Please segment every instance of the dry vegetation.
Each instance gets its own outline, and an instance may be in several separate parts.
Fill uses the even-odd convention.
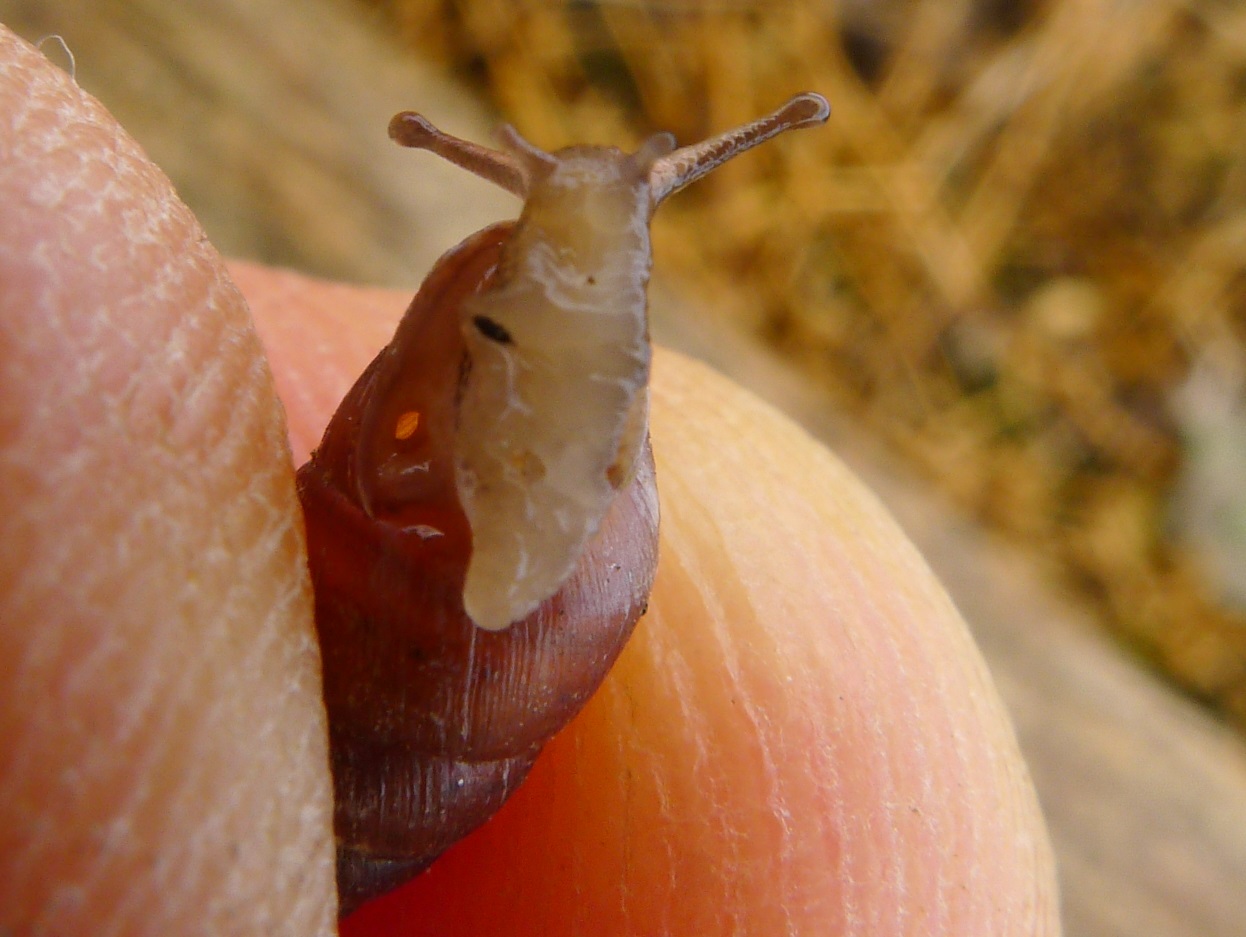
[[[501,113],[542,144],[636,140],[653,129],[671,129],[685,142],[768,111],[792,91],[819,89],[833,104],[832,128],[785,141],[723,170],[665,210],[656,235],[664,270],[679,269],[688,288],[789,355],[963,504],[1023,542],[1097,603],[1109,625],[1187,688],[1246,726],[1246,415],[1246,6],[1228,0],[1049,0],[846,0],[842,3],[663,0],[553,4],[491,0],[376,0],[418,45],[485,88]]]

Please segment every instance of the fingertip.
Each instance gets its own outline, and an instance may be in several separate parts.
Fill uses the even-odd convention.
[[[137,932],[328,933],[333,927],[331,809],[317,660],[284,424],[244,303],[197,224],[164,177],[102,108],[32,48],[0,27],[0,322],[0,752],[0,907],[16,932],[88,933],[101,927]]]
[[[1052,859],[1036,800],[1002,706],[962,622],[921,559],[876,501],[828,454],[779,415],[699,365],[665,353],[655,357],[652,428],[663,509],[661,559],[649,612],[607,681],[580,717],[550,743],[524,788],[495,818],[407,888],[361,909],[343,928],[347,935],[407,934],[784,933],[997,935],[1059,933]]]
[[[734,794],[751,773],[754,791],[728,812],[744,814],[750,802],[766,804],[759,816],[785,817],[773,852],[762,835],[754,841],[765,868],[757,896],[785,907],[816,907],[810,896],[829,902],[807,920],[810,929],[831,920],[848,933],[1006,934],[1059,932],[1054,864],[1037,800],[1003,704],[965,624],[924,561],[880,503],[834,456],[774,410],[700,365],[670,357],[657,366],[658,395],[668,417],[655,437],[664,489],[665,569],[679,578],[661,583],[681,601],[667,627],[673,649],[656,652],[647,674],[655,691],[700,712],[710,721],[710,750],[743,743],[738,757],[718,757],[726,787]],[[706,685],[694,698],[666,674],[679,654]]]

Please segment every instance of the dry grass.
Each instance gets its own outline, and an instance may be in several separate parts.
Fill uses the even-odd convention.
[[[1241,379],[1246,370],[1246,7],[1227,0],[1050,0],[850,0],[830,2],[537,2],[376,0],[422,48],[481,83],[504,116],[546,147],[581,141],[634,142],[653,129],[671,129],[685,143],[770,110],[790,92],[815,88],[833,102],[832,128],[790,139],[726,168],[664,209],[655,235],[664,270],[680,270],[690,291],[786,352],[965,505],[1024,542],[1100,606],[1106,622],[1187,688],[1246,726],[1246,608],[1231,597],[1246,583],[1245,530],[1226,542],[1208,528],[1246,509]],[[1223,454],[1213,471],[1203,454],[1207,447]]]

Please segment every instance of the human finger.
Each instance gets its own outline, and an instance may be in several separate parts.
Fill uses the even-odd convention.
[[[243,302],[197,224],[162,175],[99,105],[31,47],[0,27],[0,572],[0,931],[16,934],[322,934],[334,931],[332,815],[324,720],[298,510],[281,410]]]

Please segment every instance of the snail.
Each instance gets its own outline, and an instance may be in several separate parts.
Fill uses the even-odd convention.
[[[677,150],[671,134],[656,134],[630,155],[609,147],[575,146],[547,154],[504,126],[500,152],[444,134],[417,113],[401,112],[390,124],[390,136],[403,146],[427,149],[525,199],[520,218],[483,229],[441,257],[420,288],[389,342],[348,392],[297,479],[305,520],[330,730],[341,913],[398,886],[491,816],[523,780],[546,740],[571,719],[601,682],[645,609],[657,560],[658,506],[647,432],[649,221],[659,202],[730,158],[786,130],[825,122],[830,108],[819,95],[803,93],[769,116],[696,145]]]

